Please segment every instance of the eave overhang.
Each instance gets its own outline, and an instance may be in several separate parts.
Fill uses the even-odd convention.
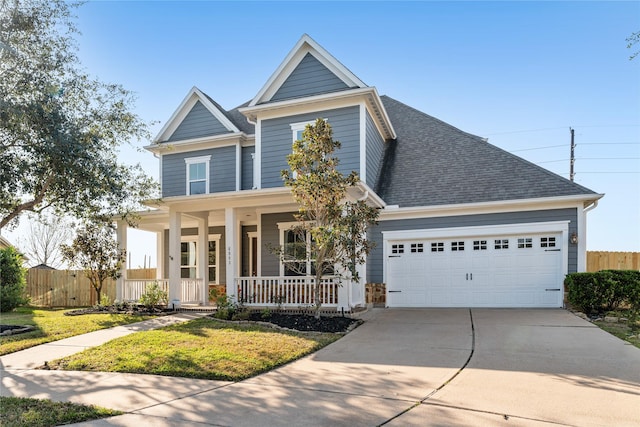
[[[300,98],[291,99],[240,108],[239,111],[247,117],[250,122],[272,118],[337,108],[364,103],[367,107],[384,139],[389,140],[396,139],[396,133],[375,87],[365,87]]]

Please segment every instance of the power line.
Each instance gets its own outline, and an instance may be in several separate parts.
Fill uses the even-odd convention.
[[[540,147],[530,148],[514,150],[511,150],[511,152],[515,152],[528,151],[546,149],[551,148],[564,147],[567,145],[563,144],[561,145],[557,145]]]

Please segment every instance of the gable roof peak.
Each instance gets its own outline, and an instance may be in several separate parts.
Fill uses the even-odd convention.
[[[217,103],[210,97],[195,86],[193,86],[175,111],[159,132],[152,142],[156,143],[164,141],[171,137],[173,133],[198,101],[230,132],[236,133],[240,131],[236,125],[227,117],[227,112]]]
[[[254,98],[250,101],[249,106],[252,106],[269,101],[304,58],[309,53],[350,88],[364,88],[368,86],[339,61],[306,33],[304,33],[282,62],[270,77]]]

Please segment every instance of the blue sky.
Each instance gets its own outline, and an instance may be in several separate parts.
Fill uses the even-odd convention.
[[[588,250],[640,251],[640,57],[631,62],[625,39],[640,28],[640,2],[255,2],[89,1],[78,12],[80,58],[87,71],[105,81],[120,83],[137,94],[136,112],[146,121],[160,121],[152,127],[154,136],[194,84],[229,110],[254,97],[303,33],[307,33],[365,82],[387,95],[471,133],[490,138],[489,142],[568,178],[570,127],[576,129],[576,182],[606,195],[588,216]],[[124,149],[123,160],[141,162],[151,175],[158,177],[157,160],[150,154]],[[132,245],[135,266],[145,253],[155,257],[154,240],[134,237],[140,244]]]

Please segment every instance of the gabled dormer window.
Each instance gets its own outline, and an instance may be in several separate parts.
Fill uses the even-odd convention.
[[[187,195],[208,194],[209,190],[210,163],[211,155],[197,157],[185,158],[186,168],[186,189]]]

